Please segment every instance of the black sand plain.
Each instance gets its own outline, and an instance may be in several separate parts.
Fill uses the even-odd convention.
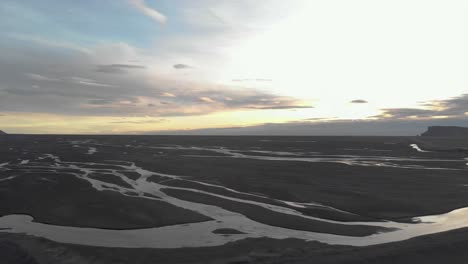
[[[312,201],[353,213],[348,214],[317,207],[298,209],[303,214],[339,221],[381,221],[412,222],[411,217],[445,213],[468,205],[468,173],[465,162],[445,162],[444,160],[462,160],[468,156],[468,139],[459,138],[393,137],[220,137],[162,136],[119,136],[8,135],[0,137],[0,163],[11,162],[21,169],[21,161],[30,160],[28,166],[34,166],[38,156],[52,153],[63,161],[101,163],[113,160],[133,162],[144,169],[166,174],[185,175],[196,181],[224,186],[247,194],[241,194],[224,189],[188,181],[167,180],[156,175],[151,180],[157,182],[165,181],[169,194],[183,200],[216,205],[262,223],[294,229],[346,235],[363,236],[382,231],[377,228],[363,225],[337,226],[327,223],[310,221],[302,222],[292,217],[265,211],[252,205],[220,199],[211,199],[205,195],[169,188],[181,186],[237,198],[276,205],[281,200],[307,203]],[[307,242],[295,239],[277,240],[264,238],[243,240],[216,247],[173,249],[113,249],[64,244],[21,234],[0,233],[0,241],[16,245],[39,263],[295,263],[441,263],[466,263],[468,240],[467,231],[462,229],[394,243],[365,247],[333,246],[315,242]],[[73,177],[74,170],[52,173],[46,170],[12,170],[0,171],[0,179],[16,176],[13,180],[0,181],[0,215],[25,214],[33,216],[37,222],[68,226],[114,229],[130,229],[209,221],[209,217],[190,210],[179,208],[161,201],[143,199],[134,194],[123,195],[110,191],[97,192],[85,181]],[[112,176],[112,166],[108,166],[92,178],[126,187],[126,183]],[[286,158],[290,157],[327,158],[319,162],[307,162],[296,160],[265,160],[260,157]],[[232,158],[231,152],[213,151],[206,149],[226,149],[258,158]],[[355,156],[364,158],[370,165],[356,164]],[[416,144],[426,152],[417,151],[409,145]],[[224,235],[237,230],[221,230],[218,235]],[[97,148],[97,153],[87,154],[90,147]],[[431,167],[435,169],[419,169],[414,166]],[[387,166],[375,166],[377,161]]]

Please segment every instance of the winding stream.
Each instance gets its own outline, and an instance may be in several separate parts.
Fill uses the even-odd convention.
[[[46,238],[56,242],[105,247],[140,248],[170,248],[215,246],[242,239],[265,237],[277,239],[292,238],[341,245],[364,246],[399,241],[419,236],[451,230],[468,226],[468,208],[462,208],[443,214],[417,217],[419,221],[415,223],[399,223],[390,221],[368,222],[344,222],[305,215],[293,208],[320,207],[342,213],[353,213],[317,203],[299,203],[269,198],[256,194],[242,192],[219,185],[194,180],[185,176],[173,175],[150,171],[126,161],[107,161],[107,163],[79,162],[64,162],[58,157],[51,154],[45,154],[33,160],[0,164],[0,171],[46,171],[55,174],[65,169],[70,174],[80,179],[88,181],[96,191],[113,191],[129,197],[128,192],[137,192],[141,199],[150,199],[163,201],[176,206],[194,211],[214,219],[206,222],[133,230],[115,230],[91,228],[82,228],[52,225],[34,222],[33,217],[26,215],[11,215],[0,217],[0,228],[2,232],[23,233]],[[362,225],[388,228],[386,232],[377,233],[363,237],[346,236],[296,230],[268,225],[254,221],[239,213],[229,211],[219,207],[178,199],[167,194],[161,189],[168,189],[189,191],[237,202],[255,205],[274,212],[324,222],[349,226]],[[223,148],[197,148],[201,150],[210,151],[234,158],[250,158],[266,160],[289,160],[309,162],[335,162],[361,166],[391,166],[406,168],[431,169],[446,169],[411,165],[398,165],[389,161],[413,160],[418,161],[433,161],[433,160],[386,157],[365,157],[347,155],[328,157],[298,157],[287,152],[278,153],[263,151],[253,151],[253,153],[267,154],[271,156],[250,155]],[[193,188],[176,187],[164,184],[164,180],[156,183],[147,179],[155,175],[170,180],[185,181],[223,189],[230,192],[274,200],[276,204],[265,203],[223,195]],[[125,187],[91,178],[90,173],[110,172],[132,187]],[[235,229],[245,234],[221,235],[212,232],[222,228]],[[138,179],[133,180],[126,176],[125,172],[135,172],[140,175]],[[178,146],[157,147],[163,149],[195,149]],[[3,183],[21,176],[11,176],[0,179]],[[98,149],[90,146],[88,154],[95,154]],[[97,165],[113,169],[102,169],[92,168]],[[446,160],[450,161],[467,162],[464,160]]]

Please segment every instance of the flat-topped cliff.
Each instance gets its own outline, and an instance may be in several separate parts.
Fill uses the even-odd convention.
[[[421,136],[430,137],[468,137],[468,127],[448,126],[430,126],[427,131],[422,134],[421,135]]]

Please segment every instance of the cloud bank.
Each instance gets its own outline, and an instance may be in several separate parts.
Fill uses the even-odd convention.
[[[284,123],[267,123],[258,125],[243,127],[210,128],[206,129],[163,131],[156,131],[148,132],[148,134],[168,134],[191,135],[258,135],[293,136],[415,136],[420,134],[426,130],[428,126],[463,126],[468,127],[468,93],[460,96],[443,100],[438,100],[422,103],[420,104],[428,109],[408,108],[398,108],[382,109],[382,113],[369,119],[357,120],[342,120],[334,118],[329,119],[325,118],[308,118],[308,119]]]
[[[464,94],[457,97],[451,98],[444,100],[437,100],[426,102],[421,103],[421,106],[426,107],[421,109],[417,108],[393,108],[383,109],[381,114],[375,117],[377,118],[386,119],[421,119],[444,118],[458,118],[463,119],[468,118],[468,94]]]
[[[66,115],[97,116],[177,116],[203,115],[223,111],[266,109],[290,109],[310,107],[299,99],[272,94],[261,90],[213,84],[199,81],[185,81],[162,72],[163,66],[155,68],[143,63],[131,64],[127,62],[139,58],[139,51],[127,45],[112,45],[89,48],[90,53],[84,54],[72,49],[63,49],[58,52],[48,46],[35,45],[25,50],[20,46],[17,48],[7,47],[12,52],[0,54],[0,112],[20,112],[43,113]],[[18,58],[18,54],[27,53],[31,55]],[[159,61],[158,57],[150,59],[147,55],[146,60]]]

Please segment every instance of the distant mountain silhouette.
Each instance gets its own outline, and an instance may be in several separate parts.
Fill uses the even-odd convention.
[[[0,135],[6,135],[8,133],[3,132],[5,131],[0,130]]]
[[[427,131],[422,134],[421,135],[421,136],[430,137],[468,137],[468,127],[447,126],[430,126]]]

